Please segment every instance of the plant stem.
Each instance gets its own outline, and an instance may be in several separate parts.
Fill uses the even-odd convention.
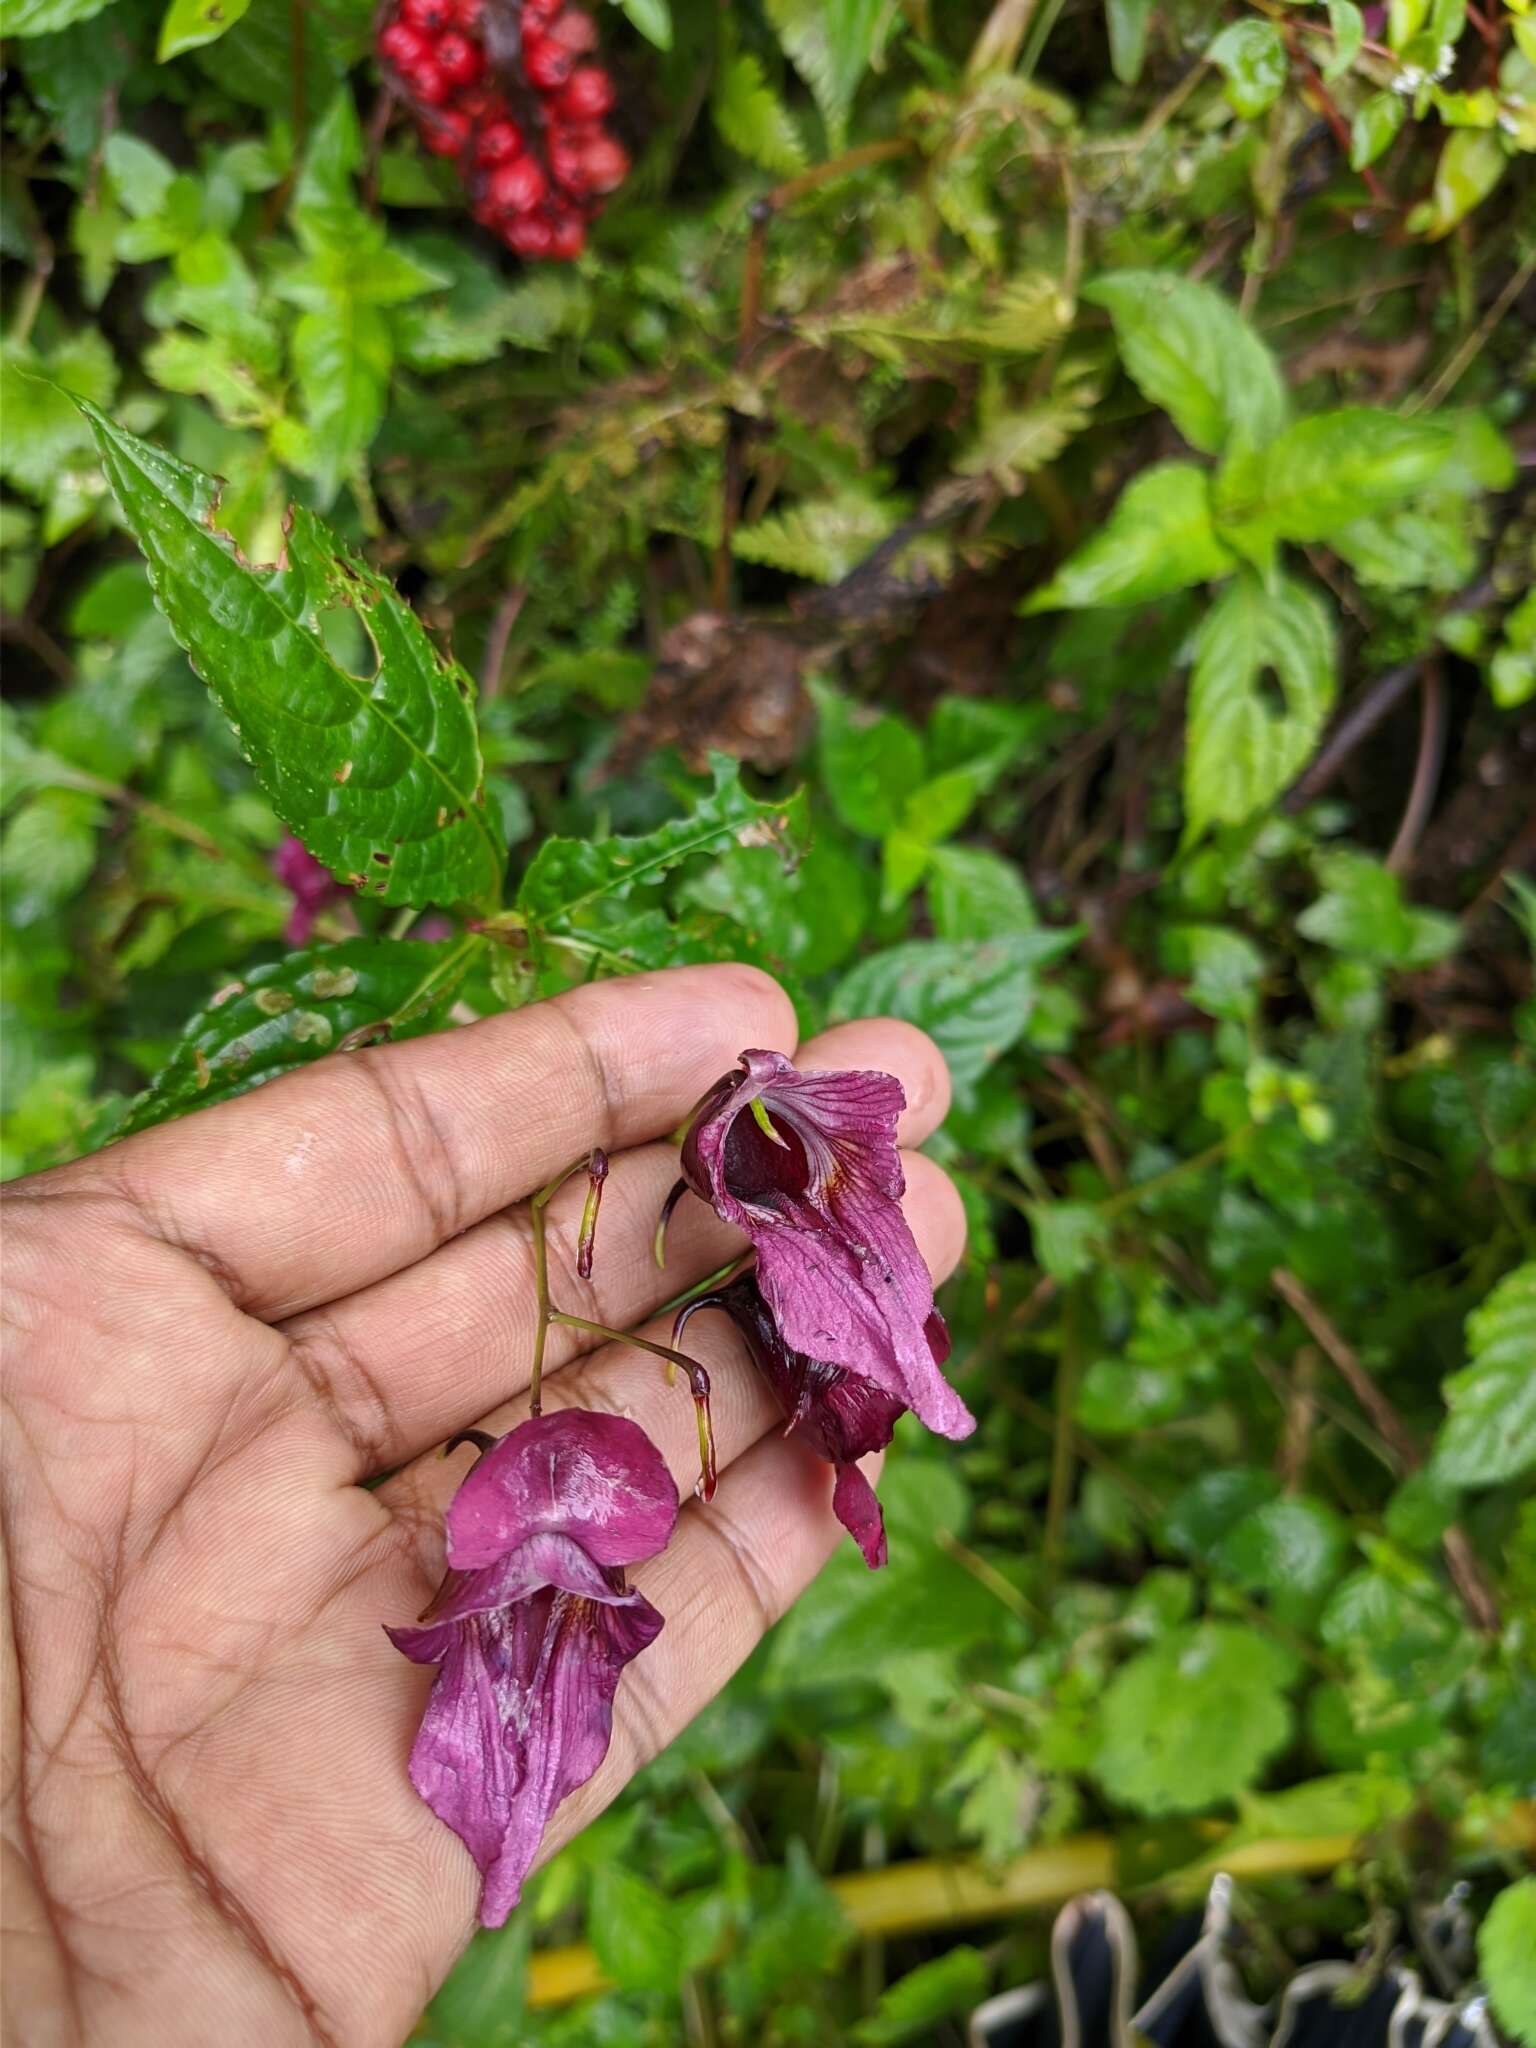
[[[1361,1360],[1297,1276],[1280,1267],[1271,1273],[1271,1284],[1312,1335],[1369,1416],[1402,1470],[1411,1473],[1423,1464],[1423,1454],[1415,1438]],[[1500,1624],[1497,1603],[1467,1536],[1458,1524],[1451,1524],[1441,1541],[1448,1573],[1472,1625],[1484,1634],[1497,1634]]]
[[[556,1193],[581,1168],[582,1162],[575,1162],[531,1198],[529,1205],[534,1267],[536,1322],[530,1377],[530,1415],[537,1417],[541,1412],[541,1384],[548,1329],[552,1321],[560,1319],[550,1305],[548,1285],[547,1242],[545,1210]]]

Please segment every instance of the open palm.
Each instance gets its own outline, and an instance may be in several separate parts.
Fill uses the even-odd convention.
[[[579,1182],[556,1199],[550,1236],[554,1300],[591,1320],[627,1329],[732,1253],[732,1236],[696,1201],[678,1211],[663,1276],[649,1256],[655,1216],[677,1167],[665,1136],[745,1045],[794,1050],[794,1014],[774,983],[748,969],[718,966],[600,985],[438,1038],[344,1056],[16,1186],[7,1195],[5,1899],[10,2037],[17,2042],[386,2044],[400,2041],[471,1933],[479,1886],[469,1854],[413,1793],[404,1766],[432,1675],[399,1657],[382,1631],[417,1614],[443,1572],[441,1510],[473,1456],[434,1450],[461,1427],[504,1429],[521,1416],[535,1320],[525,1198],[595,1143],[614,1154],[592,1282],[578,1280],[571,1251]],[[669,1550],[633,1575],[668,1625],[622,1681],[607,1764],[557,1816],[545,1851],[578,1830],[707,1702],[839,1541],[829,1468],[775,1431],[776,1413],[725,1318],[705,1317],[693,1327],[713,1374],[721,1483],[712,1506],[686,1506]],[[698,1459],[691,1404],[638,1349],[552,1331],[545,1402],[633,1414],[690,1493]],[[938,1052],[907,1025],[875,1022],[840,1027],[799,1052],[803,1065],[885,1068],[907,1088],[903,1143],[921,1142],[944,1113],[948,1086]],[[936,1276],[952,1266],[962,1238],[958,1199],[930,1161],[908,1157],[908,1216]]]

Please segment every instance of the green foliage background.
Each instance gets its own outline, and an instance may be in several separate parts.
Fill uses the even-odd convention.
[[[439,2045],[952,2042],[971,2003],[1041,1969],[1043,1921],[994,1927],[858,1942],[826,1889],[838,1872],[960,1852],[996,1865],[1096,1827],[1154,1926],[1214,1844],[1360,1838],[1327,1883],[1286,1871],[1244,1892],[1254,1983],[1465,1875],[1483,1907],[1509,1878],[1535,1776],[1536,1034],[1529,785],[1536,726],[1530,411],[1536,20],[1528,0],[1256,0],[907,0],[629,0],[602,21],[637,167],[576,268],[513,267],[466,220],[455,185],[381,100],[357,0],[13,0],[4,188],[4,1170],[30,1170],[350,1045],[524,1002],[590,975],[739,956],[781,975],[806,1025],[882,1010],[922,1023],[950,1057],[957,1104],[933,1146],[965,1194],[972,1246],[946,1302],[978,1434],[962,1447],[903,1439],[885,1481],[893,1563],[874,1578],[846,1548],[714,1708],[545,1874],[511,1929],[478,1940],[421,2025]],[[1501,2019],[1531,2039],[1530,1881],[1498,1896],[1480,1956]],[[530,1946],[588,1938],[613,1988],[562,2012],[524,2013]],[[287,829],[348,884],[291,953],[271,854]]]

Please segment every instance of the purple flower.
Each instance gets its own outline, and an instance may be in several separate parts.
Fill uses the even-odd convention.
[[[327,869],[310,854],[298,838],[286,834],[273,857],[272,866],[278,880],[293,896],[293,906],[284,928],[284,942],[293,947],[303,946],[309,940],[318,912],[346,893]]]
[[[889,1444],[896,1422],[906,1405],[858,1373],[798,1353],[786,1346],[751,1273],[686,1305],[677,1318],[673,1340],[679,1346],[688,1320],[701,1309],[718,1308],[730,1313],[787,1419],[786,1434],[796,1434],[836,1469],[833,1502],[835,1515],[855,1540],[872,1570],[887,1563],[887,1549],[882,1514],[876,1494],[854,1461]]]
[[[411,1660],[440,1666],[410,1758],[410,1778],[423,1799],[462,1838],[484,1876],[481,1923],[498,1927],[516,1904],[550,1816],[561,1800],[591,1777],[609,1748],[614,1695],[624,1666],[659,1634],[663,1619],[641,1594],[627,1588],[622,1567],[659,1553],[669,1539],[678,1512],[677,1492],[664,1460],[637,1424],[622,1418],[571,1410],[530,1419],[491,1446],[464,1480],[446,1514],[449,1571],[420,1625],[386,1631]]]
[[[934,1305],[931,1279],[899,1205],[904,1185],[895,1129],[906,1099],[898,1080],[881,1072],[799,1072],[779,1053],[749,1049],[740,1056],[741,1071],[721,1077],[699,1105],[683,1143],[681,1164],[687,1184],[753,1241],[758,1286],[787,1349],[850,1370],[913,1410],[929,1429],[956,1439],[970,1433],[975,1421],[937,1367],[948,1352],[948,1334]]]

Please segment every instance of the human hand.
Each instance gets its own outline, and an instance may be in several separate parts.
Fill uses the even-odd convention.
[[[593,1279],[576,1277],[574,1221],[585,1187],[578,1176],[555,1201],[550,1232],[551,1294],[564,1309],[666,1341],[653,1310],[729,1258],[739,1242],[700,1202],[684,1203],[671,1225],[664,1275],[650,1257],[657,1210],[678,1169],[666,1136],[745,1045],[795,1051],[792,1008],[773,982],[745,967],[701,967],[598,985],[446,1035],[345,1055],[7,1190],[5,1825],[6,1995],[14,2041],[369,2047],[401,2041],[471,1933],[480,1886],[470,1855],[411,1790],[405,1763],[433,1675],[396,1654],[381,1624],[410,1621],[442,1578],[442,1511],[474,1457],[433,1448],[470,1425],[501,1432],[523,1418],[535,1319],[526,1197],[595,1144],[612,1154]],[[686,1504],[669,1548],[632,1576],[667,1618],[662,1636],[624,1673],[607,1762],[554,1816],[543,1855],[570,1839],[705,1705],[838,1543],[830,1467],[777,1429],[779,1413],[725,1317],[694,1326],[710,1374],[721,1483],[712,1505]],[[557,1326],[550,1332],[543,1403],[632,1414],[690,1496],[699,1461],[692,1403],[644,1353]],[[796,1054],[801,1067],[883,1068],[904,1083],[903,1144],[920,1143],[943,1117],[949,1087],[940,1055],[911,1026],[877,1021],[836,1027]],[[937,1278],[957,1260],[964,1230],[956,1193],[932,1161],[908,1154],[906,1211]]]

